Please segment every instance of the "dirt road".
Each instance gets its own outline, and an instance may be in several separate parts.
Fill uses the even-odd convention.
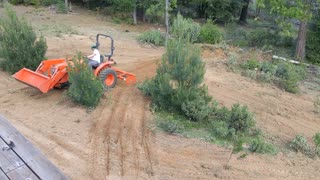
[[[65,97],[63,90],[52,90],[47,94],[43,94],[36,90],[16,81],[4,72],[0,72],[0,113],[4,116],[41,150],[44,154],[68,176],[72,179],[178,179],[315,179],[320,176],[320,161],[309,159],[302,155],[291,152],[280,153],[276,156],[249,154],[244,158],[239,154],[231,154],[231,150],[198,140],[168,135],[158,131],[154,128],[152,115],[148,108],[149,100],[142,95],[134,86],[127,86],[121,82],[111,92],[106,92],[99,106],[94,110],[88,110],[73,103]],[[207,70],[205,78],[210,93],[221,103],[228,106],[237,102],[248,105],[251,110],[255,112],[259,128],[270,134],[270,138],[276,143],[283,144],[298,134],[304,134],[311,140],[312,135],[320,129],[320,118],[312,110],[312,93],[293,95],[282,91],[272,86],[259,84],[239,75],[227,71],[223,63],[226,59],[224,53],[209,52],[204,55],[207,65]],[[125,33],[124,29],[131,28],[111,24],[100,20],[89,12],[79,9],[75,15],[57,15],[46,9],[40,11],[25,7],[16,7],[20,15],[24,15],[38,29],[46,36],[48,47],[47,58],[62,57],[73,54],[77,50],[87,53],[96,33],[101,31],[113,35],[116,40],[116,49],[114,58],[118,61],[118,68],[137,74],[138,81],[142,81],[147,77],[154,75],[157,63],[164,51],[160,48],[142,47],[133,39],[137,34],[133,32]],[[70,34],[62,29],[60,34],[56,34],[57,27],[67,27],[78,33]],[[94,22],[97,26],[88,26],[88,22]],[[46,29],[42,27],[52,27]]]

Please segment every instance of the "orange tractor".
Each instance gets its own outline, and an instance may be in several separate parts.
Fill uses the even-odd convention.
[[[68,74],[67,70],[68,64],[67,60],[62,58],[63,59],[56,59],[46,60],[42,61],[36,70],[34,71],[24,68],[19,71],[13,75],[14,78],[26,84],[34,87],[40,90],[41,92],[46,93],[50,90],[54,88],[60,88],[65,86],[68,82]],[[93,71],[94,75],[99,77],[102,82],[103,82],[105,87],[112,88],[116,85],[117,79],[124,80],[128,85],[136,83],[136,75],[132,74],[110,66],[114,64],[112,57],[114,50],[114,41],[112,37],[107,35],[101,34],[97,34],[96,39],[96,45],[98,49],[100,45],[99,40],[102,37],[111,39],[111,50],[109,54],[101,55],[100,59],[100,63],[97,67],[93,67]],[[104,62],[104,57],[108,57],[108,60]]]

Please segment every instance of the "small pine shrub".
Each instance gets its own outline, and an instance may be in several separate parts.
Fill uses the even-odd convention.
[[[59,13],[67,13],[68,10],[66,9],[64,0],[57,0],[56,5],[56,12]]]
[[[82,56],[79,52],[78,56],[73,58],[73,65],[69,64],[68,66],[71,67],[68,69],[69,81],[71,84],[70,88],[68,90],[68,96],[75,102],[88,107],[96,107],[98,104],[104,92],[104,90],[102,82],[96,77],[94,75],[91,69],[92,68],[89,68],[87,63],[83,63],[81,59]]]
[[[264,141],[260,138],[257,138],[255,139],[250,143],[249,148],[250,151],[253,152],[264,154],[277,154],[278,151],[277,150],[273,145],[268,143]]]
[[[216,104],[210,105],[209,102],[211,98],[206,95],[201,95],[196,97],[199,97],[192,100],[183,102],[181,108],[183,112],[190,120],[195,121],[201,121],[208,120],[208,119],[213,112],[214,109],[216,109],[212,106],[216,106]]]
[[[190,19],[184,19],[182,15],[178,14],[172,25],[171,31],[171,35],[178,40],[182,41],[181,40],[193,43],[193,42],[197,41],[200,33],[200,25],[192,21],[194,20]]]
[[[320,132],[314,135],[316,136],[313,137],[313,141],[316,146],[316,153],[320,158]]]
[[[218,28],[217,26],[212,23],[213,22],[208,21],[206,24],[201,27],[201,29],[199,37],[199,41],[203,43],[207,43],[212,44],[220,43],[221,42],[223,38],[223,34],[222,33]]]
[[[300,152],[312,158],[314,157],[314,153],[311,148],[307,141],[307,140],[304,136],[300,135],[298,135],[290,142],[289,146],[297,152]]]
[[[151,44],[158,46],[163,46],[165,41],[165,38],[162,32],[158,30],[150,30],[152,31],[147,31],[140,35],[137,39],[140,43],[144,43]]]
[[[246,105],[241,107],[240,104],[234,104],[231,109],[230,116],[229,124],[229,128],[233,128],[237,134],[248,134],[252,127],[253,128],[255,124],[253,117],[253,116],[249,111]]]
[[[212,126],[212,134],[215,138],[216,137],[224,139],[228,137],[229,133],[228,123],[225,121],[215,121],[213,125]]]
[[[278,85],[282,88],[286,90],[287,92],[296,93],[299,91],[298,85],[299,81],[303,80],[304,79],[306,75],[306,71],[304,67],[297,66],[286,62],[281,62],[278,66],[276,70],[275,76],[279,78],[277,82]]]
[[[14,73],[18,71],[24,67],[35,70],[43,59],[46,52],[47,48],[46,42],[43,36],[37,37],[35,32],[33,31],[32,26],[27,23],[24,19],[18,18],[16,14],[9,5],[5,5],[5,16],[2,18],[0,18],[0,58],[4,59],[0,63],[0,67],[4,70],[10,73]]]
[[[268,62],[269,61],[266,61],[262,62],[260,67],[261,71],[265,73],[269,73],[273,75],[276,73],[277,66],[272,63]]]

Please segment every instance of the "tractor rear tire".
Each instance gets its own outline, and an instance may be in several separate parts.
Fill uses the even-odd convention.
[[[103,84],[106,89],[110,88],[114,88],[116,84],[117,80],[117,76],[115,71],[113,69],[107,68],[105,69],[104,69],[99,73],[99,77]]]

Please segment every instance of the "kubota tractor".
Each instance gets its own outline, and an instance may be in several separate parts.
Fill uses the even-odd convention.
[[[62,59],[57,59],[45,60],[41,62],[36,71],[34,71],[24,68],[19,71],[13,75],[14,78],[26,84],[34,87],[40,90],[41,92],[46,93],[50,90],[54,88],[60,88],[68,83],[68,75],[67,68],[69,64],[66,59],[60,58]],[[97,34],[96,39],[96,45],[98,49],[100,45],[99,40],[102,37],[109,38],[111,41],[111,49],[110,54],[101,55],[100,62],[98,66],[93,68],[94,75],[99,77],[106,87],[112,88],[116,85],[117,79],[123,80],[128,84],[134,84],[136,81],[136,75],[132,74],[110,66],[114,64],[112,58],[114,50],[114,41],[112,37],[107,35],[101,34]],[[104,62],[104,57],[108,58],[108,60]]]

